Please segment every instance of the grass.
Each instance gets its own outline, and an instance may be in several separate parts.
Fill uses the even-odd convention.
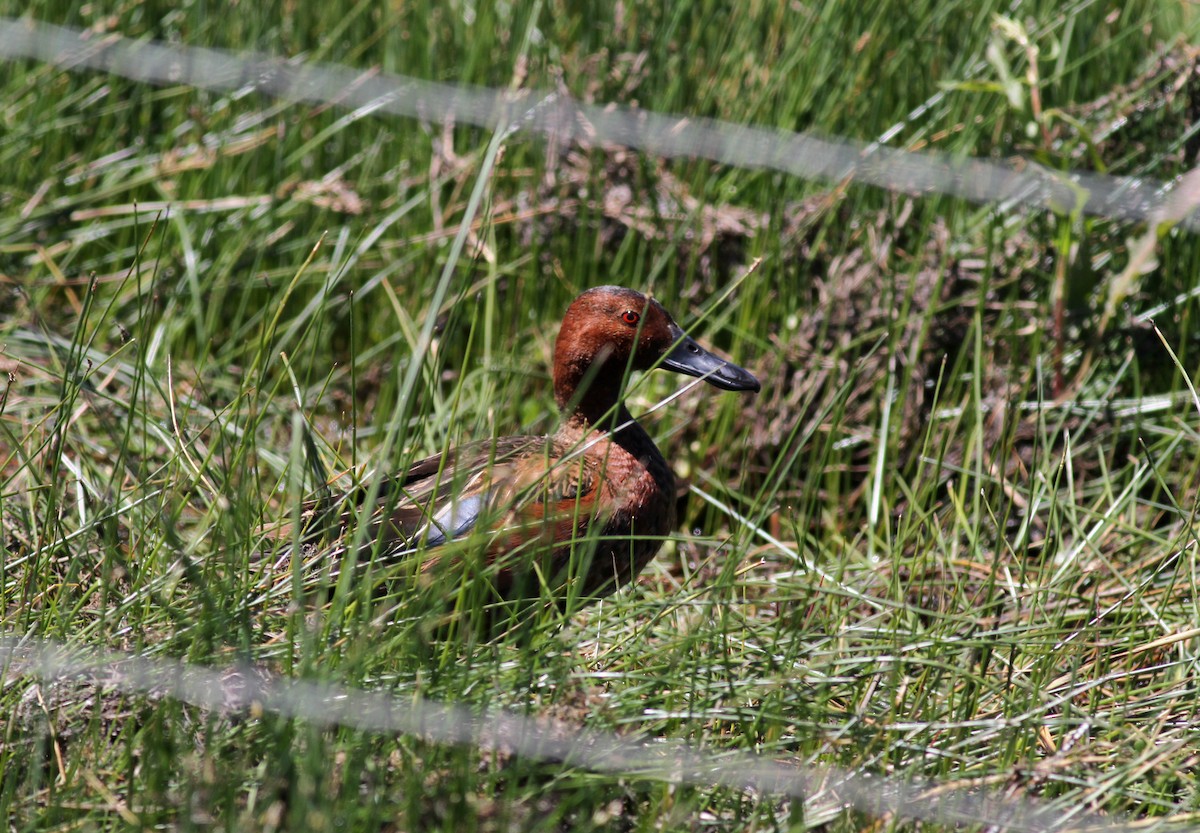
[[[10,375],[0,394],[0,594],[4,631],[222,668],[246,661],[286,677],[513,712],[649,739],[681,739],[717,753],[751,749],[771,759],[1044,799],[1067,817],[1081,807],[1175,828],[1195,821],[1197,411],[1187,384],[1196,356],[1196,239],[1175,229],[1159,235],[1154,264],[1099,324],[1140,229],[1101,219],[1007,211],[591,146],[551,148],[530,137],[344,113],[13,61],[0,76],[0,368]],[[194,45],[253,50],[493,87],[565,88],[577,98],[826,134],[963,156],[1025,156],[1056,170],[1088,169],[1172,180],[1195,158],[1194,15],[1174,3],[1032,4],[1013,19],[1007,3],[764,4],[581,5],[293,4],[275,8],[139,3],[82,6],[37,0],[25,12],[38,20]],[[315,487],[304,441],[312,437],[326,469],[393,468],[464,440],[552,427],[548,364],[558,317],[580,289],[608,281],[653,291],[698,338],[756,371],[765,389],[755,398],[696,389],[645,420],[690,487],[678,534],[631,588],[593,608],[546,613],[519,634],[492,642],[433,631],[425,614],[460,587],[420,592],[376,564],[366,577],[269,577],[255,560],[261,523],[287,517]],[[228,714],[77,678],[43,683],[9,673],[0,692],[0,800],[12,829],[767,829],[915,827],[917,822],[724,788],[690,786],[265,714]],[[635,382],[629,407],[644,414],[681,384],[659,372]]]

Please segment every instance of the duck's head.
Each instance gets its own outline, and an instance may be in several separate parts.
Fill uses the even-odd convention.
[[[717,388],[734,391],[760,391],[759,381],[746,370],[711,353],[682,331],[659,302],[631,289],[613,286],[602,286],[585,291],[574,300],[565,314],[555,347],[554,377],[556,398],[563,407],[581,393],[586,396],[589,391],[615,400],[626,369],[647,370],[657,367],[701,378]]]

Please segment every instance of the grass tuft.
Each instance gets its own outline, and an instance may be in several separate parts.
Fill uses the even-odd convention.
[[[7,637],[36,637],[466,705],[480,715],[498,709],[723,753],[746,749],[776,761],[1044,800],[1069,823],[1084,809],[1168,827],[1196,820],[1197,513],[1196,292],[1200,247],[1182,228],[1135,229],[1109,219],[975,206],[591,146],[302,106],[11,61],[0,79],[0,463],[0,614]],[[36,0],[25,15],[94,32],[291,56],[490,87],[564,88],[577,98],[980,157],[1026,157],[1048,168],[1176,179],[1194,162],[1195,20],[1189,9],[1159,2],[1046,4],[876,4],[622,5],[300,4],[283,12],[124,2],[105,8]],[[6,672],[0,692],[0,804],[13,830],[166,826],[181,829],[777,829],[954,826],[853,813],[818,789],[810,801],[608,773],[417,737],[324,727],[271,712],[225,713],[87,678],[46,682]],[[536,610],[498,640],[444,620],[447,599],[471,616],[477,586],[451,578],[425,589],[380,562],[297,564],[262,559],[262,524],[298,518],[304,499],[341,477],[377,489],[378,476],[469,439],[553,428],[548,366],[557,322],[571,297],[600,282],[651,290],[696,337],[752,369],[764,382],[757,398],[696,389],[658,409],[680,380],[660,372],[635,381],[628,398],[686,483],[678,532],[634,586],[592,607]]]

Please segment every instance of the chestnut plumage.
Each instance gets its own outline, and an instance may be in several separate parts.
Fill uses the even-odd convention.
[[[567,309],[554,347],[553,390],[563,421],[554,435],[505,437],[469,444],[419,462],[383,483],[375,506],[367,513],[352,498],[339,504],[332,526],[329,512],[314,503],[306,517],[314,520],[299,535],[287,524],[273,531],[280,542],[300,538],[309,552],[338,558],[346,553],[346,537],[357,524],[370,523],[368,534],[357,536],[379,556],[416,558],[419,572],[434,579],[448,558],[459,562],[467,557],[455,541],[479,542],[474,562],[491,571],[490,584],[501,599],[536,595],[545,587],[560,593],[568,580],[585,600],[602,597],[636,578],[675,526],[676,485],[672,470],[642,426],[630,415],[623,401],[623,388],[631,370],[664,369],[700,378],[723,391],[759,391],[759,381],[746,370],[709,352],[684,333],[659,302],[633,290],[606,285],[581,293]],[[335,527],[343,540],[319,541],[318,531]]]

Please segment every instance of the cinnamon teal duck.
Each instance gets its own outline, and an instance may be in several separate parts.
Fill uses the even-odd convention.
[[[750,372],[707,351],[683,331],[659,302],[627,287],[603,286],[584,291],[567,309],[554,347],[553,387],[562,424],[551,436],[511,436],[467,444],[423,460],[384,482],[369,514],[360,506],[363,490],[341,502],[333,513],[310,504],[300,536],[288,525],[277,530],[276,540],[300,540],[310,557],[343,557],[355,525],[370,524],[367,534],[356,536],[374,558],[406,559],[422,577],[434,582],[441,568],[452,562],[485,572],[493,594],[503,600],[561,593],[569,586],[585,600],[595,600],[634,580],[676,525],[676,482],[671,468],[643,427],[629,414],[622,397],[629,371],[659,368],[697,377],[722,390],[758,392],[760,384]]]

